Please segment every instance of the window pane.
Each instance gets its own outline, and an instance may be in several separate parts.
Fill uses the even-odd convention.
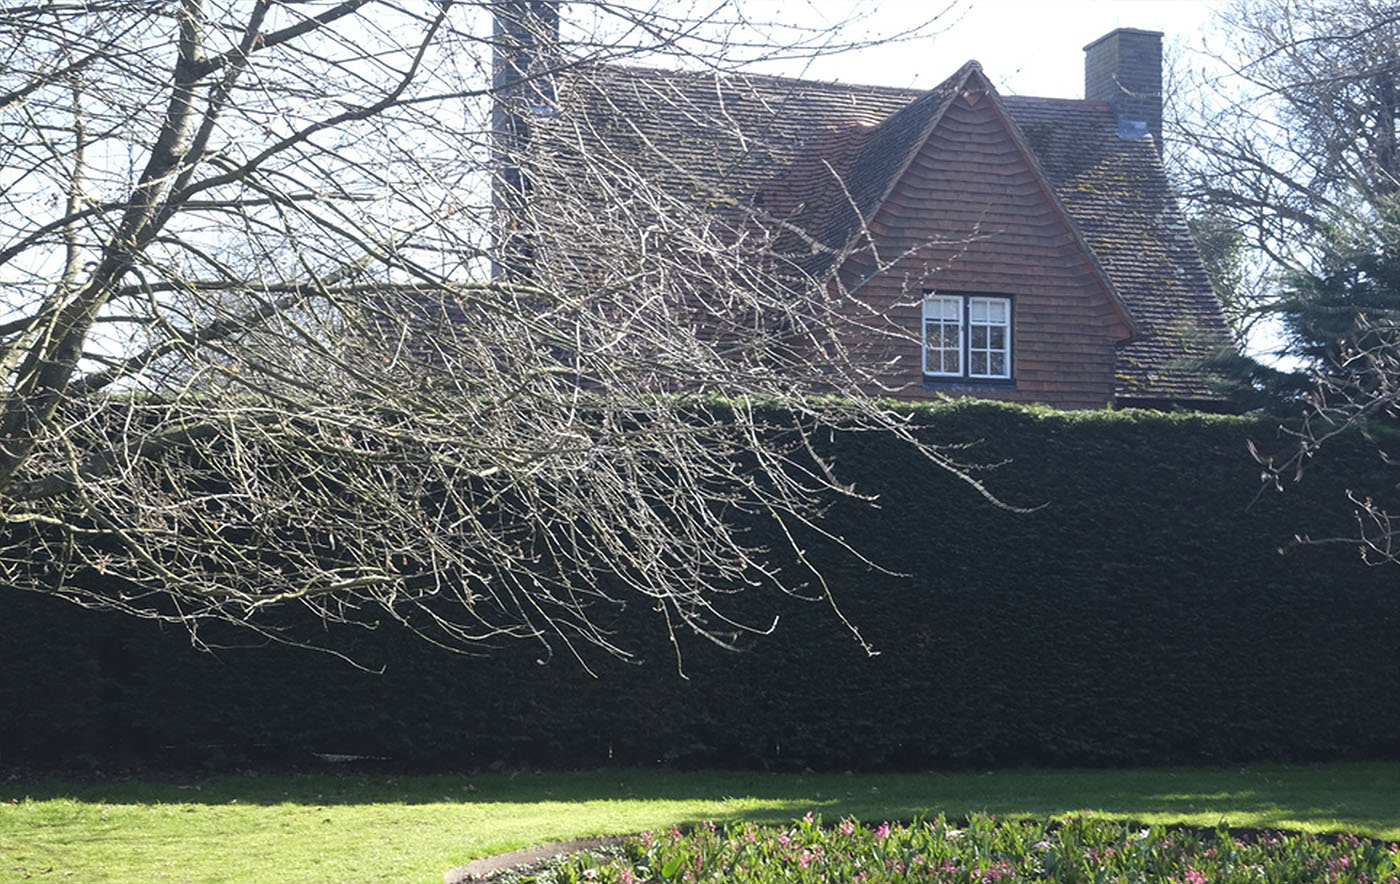
[[[924,371],[929,372],[936,372],[941,371],[941,360],[940,339],[942,332],[941,323],[934,321],[925,323],[925,342]]]
[[[927,297],[924,302],[924,311],[926,318],[958,321],[961,317],[961,299],[944,297]]]
[[[970,318],[973,323],[985,322],[987,318],[987,305],[985,301],[978,299],[973,299],[970,304]]]
[[[998,352],[994,352],[990,354],[990,374],[998,376],[1007,376],[1006,363],[1006,354]]]
[[[987,354],[984,352],[977,352],[975,351],[970,353],[970,374],[975,375],[987,375]]]
[[[989,333],[990,348],[1002,350],[1006,348],[1006,328],[1003,326],[994,326],[985,330]],[[974,341],[976,339],[974,333]]]
[[[1004,300],[988,300],[986,304],[987,317],[990,322],[1001,324],[1006,323],[1006,313],[1007,305]]]
[[[924,327],[925,352],[924,361],[924,372],[938,374],[958,374],[962,344],[960,316],[961,300],[951,298],[927,298],[924,303],[925,320]],[[950,318],[943,318],[945,313],[952,314]]]
[[[988,327],[981,325],[973,325],[970,329],[971,346],[975,349],[984,349],[987,347],[988,335]]]

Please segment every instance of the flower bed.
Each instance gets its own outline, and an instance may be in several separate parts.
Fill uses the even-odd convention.
[[[811,814],[786,827],[760,827],[750,823],[702,824],[690,832],[647,833],[626,842],[619,853],[572,856],[546,874],[557,884],[698,884],[702,882],[839,882],[847,884],[918,881],[996,884],[1043,881],[1141,884],[1304,884],[1400,884],[1400,846],[1345,835],[1331,836],[1275,832],[1239,833],[1141,826],[1079,816],[1048,822],[1006,821],[982,815],[955,826],[942,818],[905,825],[885,822],[871,828],[848,818],[826,828]]]

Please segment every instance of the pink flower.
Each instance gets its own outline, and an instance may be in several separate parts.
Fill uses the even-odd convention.
[[[810,852],[804,851],[798,859],[799,865],[803,868],[808,867],[814,857]]]
[[[890,834],[890,823],[885,820],[874,832],[874,837],[879,840],[883,840],[888,838]]]
[[[623,867],[620,871],[618,875],[619,884],[635,884],[635,877],[630,868]]]
[[[1192,867],[1188,867],[1185,873],[1184,880],[1187,884],[1205,884],[1207,877],[1201,872]]]
[[[810,810],[803,816],[803,822],[809,825],[811,825],[815,823],[814,813]]]
[[[841,821],[838,828],[842,835],[849,836],[855,831],[855,823],[851,818],[847,817]]]

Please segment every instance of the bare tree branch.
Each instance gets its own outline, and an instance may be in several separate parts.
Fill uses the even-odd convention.
[[[616,61],[664,58],[709,70],[851,46],[840,31],[750,21],[737,4],[716,3],[690,18],[659,4],[579,3],[562,36],[543,26],[542,3],[190,0],[165,5],[115,0],[101,4],[34,4],[0,11],[12,50],[0,72],[0,340],[5,392],[0,414],[0,574],[7,584],[192,626],[219,620],[277,635],[277,607],[297,606],[335,623],[399,622],[459,651],[494,638],[529,638],[579,658],[588,644],[625,657],[628,640],[609,631],[613,612],[628,604],[656,611],[658,628],[732,644],[735,634],[772,628],[736,620],[724,601],[759,585],[831,601],[802,548],[814,536],[841,545],[821,515],[834,496],[858,496],[824,455],[820,439],[839,431],[892,433],[994,500],[954,451],[929,446],[899,412],[875,397],[889,366],[849,340],[908,336],[825,273],[810,270],[812,248],[841,252],[793,218],[737,204],[717,213],[661,177],[690,174],[685,156],[641,158],[611,147],[594,120],[569,112],[562,100]],[[646,111],[702,121],[716,151],[764,150],[762,128],[656,95]],[[527,44],[541,50],[512,85],[495,81],[499,57]],[[530,192],[513,217],[502,212],[508,169]],[[492,111],[509,111],[532,139],[511,140],[491,124]],[[510,272],[523,242],[537,258],[527,279]],[[527,108],[520,97],[559,88],[560,101]],[[496,34],[492,13],[515,22]]]

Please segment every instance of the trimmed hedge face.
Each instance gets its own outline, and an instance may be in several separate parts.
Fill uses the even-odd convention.
[[[308,751],[358,753],[437,767],[469,767],[497,762],[579,766],[619,763],[851,769],[1022,764],[1103,765],[1400,756],[1400,569],[1366,567],[1351,544],[1297,545],[1293,535],[1345,536],[1356,530],[1344,491],[1388,484],[1372,445],[1359,439],[1331,445],[1298,486],[1263,493],[1245,442],[1282,447],[1269,420],[1137,412],[1069,413],[965,402],[914,409],[932,440],[980,443],[962,454],[983,463],[1009,461],[982,476],[1006,502],[1044,507],[1021,515],[992,507],[966,486],[887,439],[857,434],[832,442],[842,476],[880,497],[878,510],[845,500],[832,506],[824,525],[884,567],[912,577],[892,577],[813,540],[811,546],[843,611],[881,654],[868,658],[827,607],[756,591],[737,597],[731,610],[759,625],[780,614],[777,631],[734,653],[688,641],[682,680],[655,615],[631,609],[617,618],[643,663],[591,659],[597,680],[563,654],[541,664],[536,646],[507,646],[479,659],[448,655],[392,629],[336,636],[362,664],[387,666],[382,675],[367,674],[327,655],[278,647],[198,653],[182,632],[16,592],[1,592],[0,761],[24,758],[46,762],[116,753],[170,760],[296,759]]]

